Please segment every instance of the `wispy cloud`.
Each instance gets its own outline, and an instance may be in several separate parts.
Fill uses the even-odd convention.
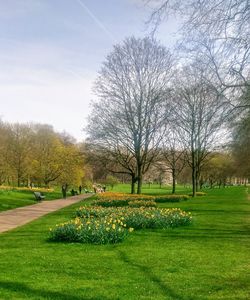
[[[76,0],[79,4],[92,19],[101,30],[114,42],[116,42],[116,39],[112,32],[109,30],[107,28],[101,20],[84,4],[82,0]]]

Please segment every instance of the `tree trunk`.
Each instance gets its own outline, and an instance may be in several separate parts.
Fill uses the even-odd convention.
[[[142,190],[142,176],[138,176],[138,181],[137,190],[137,194],[141,194]]]
[[[136,178],[134,174],[132,174],[131,177],[131,194],[134,194],[135,192],[135,188]]]
[[[199,181],[200,185],[200,191],[202,189],[204,184],[204,179],[202,175]]]
[[[137,190],[137,194],[141,194],[142,190],[142,172],[140,164],[138,167],[138,181]]]
[[[196,151],[192,150],[192,197],[195,197],[196,193],[196,180],[197,174],[196,174],[197,172],[196,167],[195,152]]]
[[[194,165],[192,168],[192,197],[195,197],[196,193],[196,171]]]
[[[21,183],[21,177],[18,171],[17,178],[17,186],[20,187]]]
[[[176,176],[175,169],[172,169],[172,194],[175,194],[176,188]]]
[[[195,178],[196,176],[195,180],[196,186],[196,193],[199,189],[199,182],[200,174],[199,167],[196,167]]]

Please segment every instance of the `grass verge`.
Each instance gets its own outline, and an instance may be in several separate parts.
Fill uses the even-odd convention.
[[[143,299],[175,299],[186,300],[209,299],[214,300],[225,299],[250,299],[249,253],[250,231],[250,205],[244,188],[232,188],[212,190],[205,196],[178,203],[162,203],[159,207],[179,207],[187,211],[191,211],[194,218],[194,224],[189,227],[182,227],[164,230],[140,230],[135,232],[121,244],[111,245],[90,245],[73,243],[69,244],[48,242],[48,229],[58,223],[69,220],[76,208],[92,200],[87,200],[43,217],[36,221],[15,230],[0,235],[0,299],[58,299],[62,300],[99,299],[128,299],[132,300]]]

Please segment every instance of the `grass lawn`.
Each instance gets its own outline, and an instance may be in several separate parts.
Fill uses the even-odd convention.
[[[193,226],[164,230],[142,230],[132,233],[123,243],[114,245],[93,245],[57,243],[47,242],[48,228],[58,223],[69,219],[78,204],[48,215],[18,229],[0,235],[0,299],[43,299],[78,300],[82,299],[91,300],[124,299],[128,300],[147,299],[165,299],[184,300],[209,299],[213,300],[222,299],[232,300],[237,299],[250,299],[250,202],[247,198],[246,189],[242,187],[209,190],[208,195],[179,203],[160,204],[164,207],[178,207],[192,212],[194,219]],[[89,203],[91,199],[84,202]]]
[[[1,190],[1,187],[0,190],[0,212],[2,211],[16,208],[37,203],[33,191],[19,191],[14,189],[8,190]],[[44,192],[46,199],[44,200],[50,200],[62,198],[62,196],[61,192],[57,191],[52,191],[54,192]]]
[[[165,184],[161,189],[158,184],[153,184],[149,185],[147,184],[143,184],[142,187],[142,193],[145,194],[153,195],[158,194],[171,194],[172,188],[170,185],[166,186]],[[109,186],[108,188],[108,191],[119,192],[130,193],[130,184],[118,184],[117,186],[116,184],[112,190]],[[187,194],[191,192],[191,186],[186,187],[180,186],[182,185],[177,185],[177,189],[176,193],[181,194]]]

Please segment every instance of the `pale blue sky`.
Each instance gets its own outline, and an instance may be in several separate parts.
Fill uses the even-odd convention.
[[[145,25],[150,12],[149,8],[145,7],[140,0],[0,0],[0,115],[4,121],[19,122],[28,122],[32,121],[52,124],[56,130],[61,131],[65,130],[80,140],[84,138],[83,128],[86,124],[86,120],[89,113],[89,102],[94,98],[91,89],[98,70],[115,43],[121,42],[124,38],[132,35],[137,36],[143,36],[149,33]],[[175,41],[176,21],[172,20],[162,26],[156,37],[162,41],[167,47],[171,47]]]

